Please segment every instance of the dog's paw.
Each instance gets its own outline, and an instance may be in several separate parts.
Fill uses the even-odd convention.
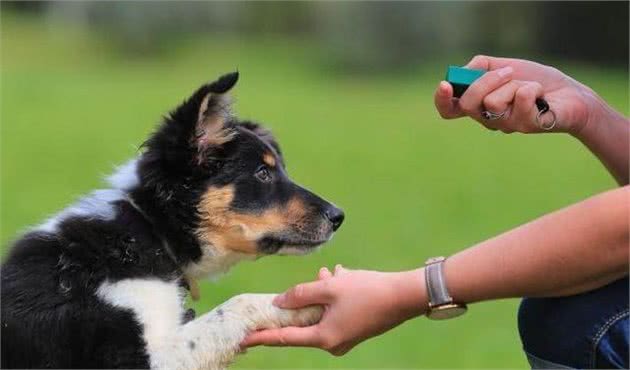
[[[284,309],[274,306],[272,302],[276,295],[274,294],[244,294],[233,297],[215,311],[225,314],[237,316],[247,323],[250,330],[255,330],[284,327],[289,326],[307,326],[315,324],[321,319],[323,312],[323,306],[311,306],[299,309]]]
[[[323,314],[324,310],[323,306],[316,305],[314,306],[310,306],[298,309],[283,309],[272,306],[271,308],[277,316],[277,327],[296,326],[308,326],[313,325],[319,322]],[[260,330],[264,328],[256,328]]]

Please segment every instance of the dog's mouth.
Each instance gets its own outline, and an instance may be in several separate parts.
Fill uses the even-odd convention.
[[[258,245],[259,251],[265,254],[296,255],[301,255],[310,253],[318,249],[323,244],[329,241],[332,235],[326,238],[321,237],[290,237],[284,236],[272,235],[270,236],[266,236],[258,241]]]

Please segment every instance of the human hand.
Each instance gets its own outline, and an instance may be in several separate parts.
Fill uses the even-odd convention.
[[[479,122],[487,128],[493,130],[500,130],[505,133],[519,132],[524,133],[532,133],[547,132],[540,127],[536,120],[538,110],[535,104],[536,98],[543,97],[548,102],[551,109],[556,115],[556,125],[552,132],[568,132],[576,136],[582,131],[589,121],[593,109],[597,109],[598,105],[592,90],[554,68],[526,60],[483,56],[475,56],[465,67],[489,71],[470,86],[460,99],[453,99],[453,87],[445,81],[441,81],[434,94],[435,105],[440,115],[446,119],[451,119],[468,116]],[[498,113],[506,112],[502,119],[494,120],[486,120],[480,115],[483,110]]]
[[[299,308],[315,304],[323,304],[326,308],[322,319],[317,325],[306,327],[290,327],[259,331],[248,336],[241,345],[246,348],[259,345],[278,346],[303,346],[320,348],[338,356],[345,354],[358,344],[365,340],[383,333],[397,326],[407,320],[423,313],[427,305],[424,283],[424,274],[418,270],[394,273],[359,270],[349,270],[337,265],[333,274],[326,268],[321,268],[317,281],[300,284],[279,296],[274,303],[282,308]]]

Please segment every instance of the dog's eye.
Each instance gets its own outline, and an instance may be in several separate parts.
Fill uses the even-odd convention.
[[[264,166],[262,166],[256,171],[255,176],[259,181],[264,182],[270,182],[272,178],[270,173],[268,169]]]

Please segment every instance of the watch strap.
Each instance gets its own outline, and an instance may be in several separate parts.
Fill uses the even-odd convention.
[[[454,301],[448,292],[445,281],[443,268],[445,259],[442,257],[437,258],[428,259],[425,269],[425,277],[429,301],[429,307],[433,307],[451,303]]]

